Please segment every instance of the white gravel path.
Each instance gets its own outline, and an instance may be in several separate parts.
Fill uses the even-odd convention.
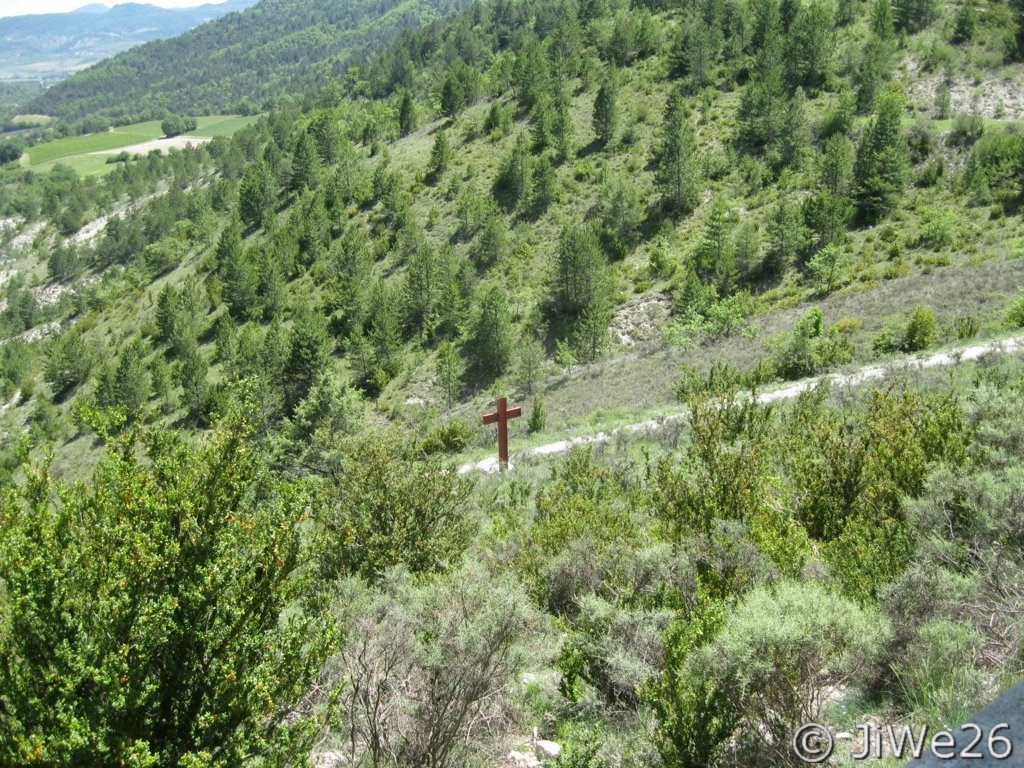
[[[988,353],[1006,354],[1024,351],[1024,335],[991,342],[980,343],[957,349],[928,355],[919,355],[906,358],[883,365],[866,366],[848,374],[834,374],[808,378],[759,394],[756,399],[760,403],[770,403],[794,398],[825,381],[831,386],[854,387],[868,382],[881,380],[891,373],[909,369],[923,369],[950,365],[976,360]],[[617,434],[655,431],[665,424],[684,418],[685,411],[665,417],[624,426],[615,430],[553,442],[510,455],[510,469],[514,464],[516,456],[541,456],[564,453],[574,446],[608,442]],[[480,461],[468,463],[459,467],[459,475],[475,471],[493,473],[499,470],[497,457],[493,456]]]

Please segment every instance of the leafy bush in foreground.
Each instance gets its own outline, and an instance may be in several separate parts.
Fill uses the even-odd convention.
[[[229,425],[200,448],[191,448],[181,435],[155,432],[119,437],[97,469],[91,486],[65,486],[52,480],[44,467],[29,469],[25,481],[0,493],[0,763],[7,765],[148,766],[191,766],[286,765],[306,752],[312,719],[297,710],[327,652],[330,634],[313,605],[313,585],[299,569],[306,555],[299,531],[306,500],[296,485],[271,480],[262,455],[248,444],[243,428]]]

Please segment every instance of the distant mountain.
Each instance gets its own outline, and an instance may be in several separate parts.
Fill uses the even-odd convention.
[[[129,3],[109,8],[99,3],[90,4],[69,13],[37,14],[0,18],[0,75],[7,77],[59,78],[140,44],[154,40],[177,36],[199,25],[253,5],[258,0],[228,0],[222,3],[211,3],[193,8],[167,9],[145,4]]]
[[[264,0],[241,13],[228,15],[169,40],[155,41],[110,58],[53,86],[27,106],[26,110],[72,120],[93,116],[110,118],[153,117],[166,109],[189,114],[235,110],[243,100],[257,106],[281,96],[301,94],[314,85],[341,74],[353,56],[363,56],[393,42],[404,29],[419,27],[459,12],[470,5],[471,0]]]

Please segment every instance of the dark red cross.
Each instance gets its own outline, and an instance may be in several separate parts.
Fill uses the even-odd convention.
[[[508,448],[508,420],[520,417],[522,413],[522,407],[507,408],[507,398],[501,396],[497,401],[497,411],[483,415],[483,421],[484,425],[498,423],[498,442],[499,464],[500,469],[506,469],[509,461]]]

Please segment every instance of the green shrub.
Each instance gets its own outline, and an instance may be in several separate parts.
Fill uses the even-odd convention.
[[[929,348],[935,343],[937,335],[937,325],[934,312],[928,307],[919,304],[914,310],[909,320],[904,333],[901,349],[906,352],[912,352],[921,351]]]
[[[802,378],[850,362],[853,352],[852,347],[847,339],[841,336],[839,330],[833,327],[826,332],[823,325],[823,315],[819,308],[813,308],[804,315],[795,328],[786,347],[776,356],[775,369],[781,378],[791,380]]]
[[[709,675],[693,674],[689,660],[714,638],[724,623],[726,612],[725,605],[698,594],[696,607],[670,627],[665,636],[665,660],[663,674],[644,689],[645,698],[650,704],[659,722],[653,740],[664,765],[682,768],[708,768],[723,753],[739,722],[740,714],[724,687]]]
[[[470,443],[474,436],[474,432],[471,426],[463,419],[452,419],[431,430],[420,442],[420,449],[424,455],[429,455],[445,453],[451,454],[463,451]]]
[[[1007,321],[1012,327],[1017,328],[1024,327],[1024,294],[1023,294],[1015,300],[1007,311],[1006,316]]]
[[[978,333],[980,329],[978,318],[972,315],[958,317],[954,321],[954,326],[958,340],[964,340],[974,338]]]
[[[873,350],[878,354],[901,352],[908,353],[922,351],[934,345],[938,332],[937,322],[933,310],[923,305],[917,305],[905,323],[895,320],[887,320],[873,342]]]
[[[863,609],[812,581],[783,581],[774,585],[755,588],[725,619],[716,638],[693,654],[686,667],[690,678],[709,684],[726,698],[726,710],[736,713],[743,736],[752,743],[758,743],[782,765],[790,760],[792,735],[800,724],[818,721],[820,710],[831,687],[860,679],[871,671],[891,633],[888,624],[877,610]]]
[[[921,230],[918,239],[918,244],[937,250],[952,246],[955,223],[955,219],[951,212],[944,210],[937,210],[927,207],[922,214]]]
[[[915,716],[932,727],[947,727],[964,721],[984,703],[985,689],[984,676],[978,665],[983,639],[972,626],[964,622],[945,619],[936,619],[923,624],[907,649],[905,656],[893,669],[898,680],[903,701]]]
[[[590,563],[580,563],[581,567],[602,562],[605,556],[638,541],[641,532],[624,497],[620,478],[608,467],[596,462],[591,445],[572,449],[561,464],[552,471],[552,479],[539,490],[536,499],[536,515],[532,525],[519,532],[523,540],[517,564],[527,583],[541,599],[551,598],[547,608],[556,614],[573,610],[572,597],[550,587],[549,564],[562,554],[579,546],[589,553]]]
[[[532,407],[528,422],[528,430],[530,434],[535,434],[544,430],[546,423],[546,413],[543,408],[543,404],[542,400],[539,396],[534,398]]]
[[[471,535],[471,526],[467,514],[467,503],[472,484],[435,459],[420,460],[418,448],[392,432],[354,440],[342,450],[324,493],[326,502],[319,523],[325,543],[324,572],[329,579],[349,572],[373,581],[387,568],[402,563],[414,573],[433,573],[445,571],[460,560]]]
[[[625,608],[595,595],[587,595],[578,600],[578,613],[572,618],[572,627],[563,644],[557,665],[562,675],[560,689],[567,700],[575,702],[579,697],[581,682],[596,688],[606,704],[615,707],[634,707],[640,703],[640,689],[656,672],[661,663],[662,651],[661,632],[669,625],[673,612],[669,609]]]
[[[92,485],[71,488],[51,480],[45,467],[26,471],[23,484],[0,493],[0,570],[5,585],[0,600],[0,687],[4,698],[0,744],[0,764],[11,765],[237,766],[251,759],[258,764],[286,765],[305,761],[319,727],[307,697],[334,638],[316,601],[320,588],[305,565],[310,555],[302,521],[311,501],[298,486],[272,477],[247,428],[224,423],[212,437],[197,448],[181,433],[159,430],[118,438],[95,472]]]

